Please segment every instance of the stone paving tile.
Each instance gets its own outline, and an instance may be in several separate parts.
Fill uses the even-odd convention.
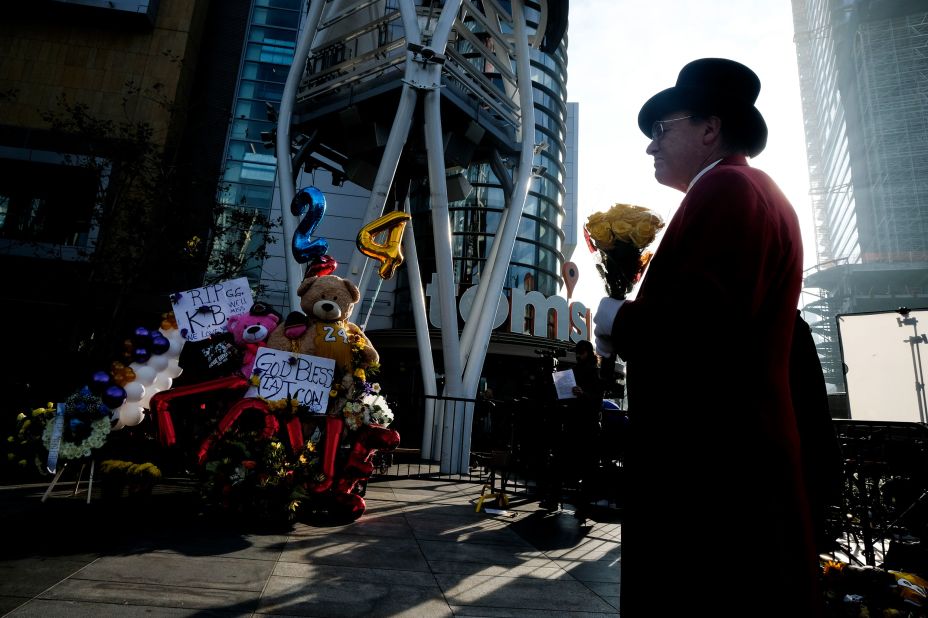
[[[369,510],[358,520],[349,524],[334,526],[326,526],[297,523],[289,535],[290,539],[315,536],[329,536],[335,533],[377,537],[412,537],[412,530],[403,512],[373,512]]]
[[[615,608],[619,608],[619,583],[617,579],[615,582],[605,583],[584,581],[584,584],[604,600],[609,603]]]
[[[529,563],[541,565],[554,565],[543,553],[528,547],[522,548],[489,544],[464,544],[448,541],[419,541],[420,549],[430,564],[437,562],[455,562],[472,563],[478,565],[494,565],[508,567],[514,567]]]
[[[65,578],[76,572],[98,557],[95,555],[88,554],[74,556],[42,558],[37,557],[0,561],[0,597],[31,597],[36,595]]]
[[[151,553],[137,556],[113,556],[103,557],[81,570],[79,574],[70,579],[102,581],[126,584],[131,583],[198,588],[212,588],[231,589],[260,592],[275,563],[270,561],[213,557],[187,556],[168,554]]]
[[[428,571],[428,566],[416,541],[410,538],[386,538],[343,533],[334,533],[327,535],[295,536],[289,540],[279,559],[284,562],[309,563],[338,566],[355,566],[361,564],[371,568],[381,568],[411,571]]]
[[[618,610],[613,609],[607,612],[594,612],[543,610],[533,610],[517,608],[492,608],[481,606],[461,606],[450,604],[455,616],[466,616],[474,618],[602,618],[619,616]]]
[[[357,566],[330,566],[300,563],[278,562],[273,572],[273,576],[309,579],[314,584],[323,582],[340,581],[376,581],[380,583],[431,588],[437,587],[434,575],[428,572],[369,568],[365,565]]]
[[[124,606],[156,607],[195,610],[201,609],[237,613],[253,613],[258,607],[258,592],[248,589],[167,585],[158,585],[142,582],[91,581],[69,578],[40,596],[41,600],[73,601]]]
[[[228,618],[235,616],[250,616],[251,612],[243,612],[239,614],[224,612],[216,612],[206,609],[181,609],[177,608],[137,606],[108,603],[49,600],[40,600],[35,600],[8,615],[17,618],[47,618],[59,616],[66,616],[70,618],[133,618],[137,617],[156,618],[162,617],[173,618],[191,617],[206,618],[213,616]]]
[[[552,559],[553,563],[579,581],[602,583],[608,584],[613,583],[617,586],[620,580],[620,567],[617,560],[578,561],[567,561],[559,559]]]
[[[551,558],[575,561],[592,561],[613,558],[617,559],[620,552],[620,544],[613,541],[609,541],[593,537],[586,537],[571,547],[549,548],[544,549],[546,555]]]
[[[477,564],[472,562],[464,562],[453,560],[439,560],[429,561],[429,566],[434,574],[469,575],[473,574],[498,577],[522,577],[540,579],[574,579],[559,566],[544,558],[531,558],[520,564],[514,565]]]
[[[368,616],[391,616],[433,618],[453,615],[439,587],[407,586],[381,582],[376,579],[361,581],[331,580],[319,584],[300,578],[272,576],[262,596],[259,612],[263,614],[299,616],[322,616],[329,618]]]
[[[601,599],[580,582],[568,579],[546,581],[543,585],[538,585],[537,581],[527,578],[506,578],[482,575],[461,576],[449,574],[437,574],[436,578],[449,604],[455,606],[464,606],[486,608],[506,608],[520,612],[530,610],[549,611],[554,608],[580,611],[608,613],[614,611],[613,607]]]
[[[437,540],[512,545],[530,547],[530,545],[510,528],[508,520],[500,520],[481,514],[466,511],[456,507],[454,512],[444,512],[437,514],[422,512],[412,512],[404,515],[417,539],[426,540]]]

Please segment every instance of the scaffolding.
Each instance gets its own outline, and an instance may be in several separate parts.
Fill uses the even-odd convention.
[[[894,310],[902,306],[919,307],[928,305],[928,52],[928,11],[913,9],[915,3],[890,7],[862,0],[841,3],[840,7],[826,0],[792,0],[792,4],[816,240],[818,265],[805,273],[804,293],[814,298],[803,308],[816,339],[827,381],[839,390],[845,389],[835,316],[844,313]]]

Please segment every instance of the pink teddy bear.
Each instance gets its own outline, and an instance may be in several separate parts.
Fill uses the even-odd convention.
[[[230,316],[227,321],[227,330],[232,334],[236,344],[242,352],[243,358],[240,372],[246,378],[250,377],[258,348],[264,346],[269,335],[281,321],[281,315],[265,304],[259,302],[252,305],[249,313]]]

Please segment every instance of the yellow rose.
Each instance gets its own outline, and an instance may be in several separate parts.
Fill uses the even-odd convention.
[[[587,231],[594,242],[602,248],[610,248],[614,240],[610,224],[606,221],[598,221],[587,224]]]
[[[631,224],[624,220],[623,220],[613,222],[612,227],[612,232],[616,238],[625,241],[629,241],[629,236],[632,231],[632,227]]]

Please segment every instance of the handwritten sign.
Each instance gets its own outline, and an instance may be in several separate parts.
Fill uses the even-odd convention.
[[[335,366],[335,359],[293,353],[267,348],[258,348],[252,372],[259,377],[258,386],[251,386],[245,397],[259,397],[268,401],[293,400],[306,407],[311,413],[324,414],[327,408],[329,392],[334,378]]]
[[[187,341],[199,341],[219,332],[225,331],[227,319],[231,316],[247,313],[253,304],[253,299],[247,278],[234,279],[207,286],[173,294],[171,300],[178,328]]]

